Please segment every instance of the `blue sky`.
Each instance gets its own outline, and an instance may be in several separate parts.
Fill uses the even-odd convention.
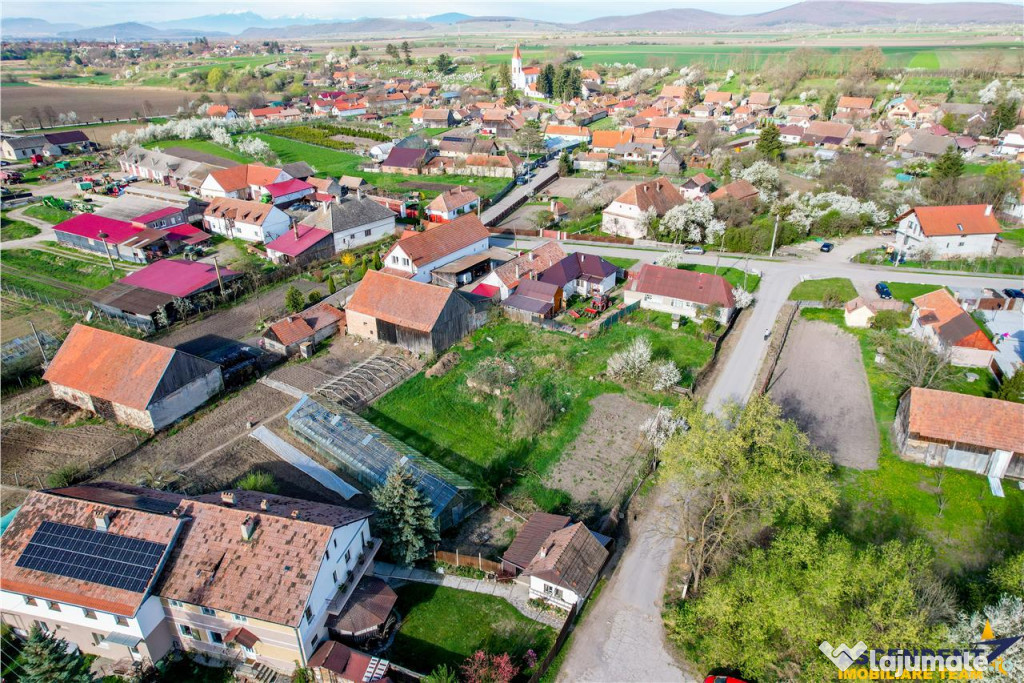
[[[627,14],[681,7],[691,7],[729,14],[744,14],[768,11],[791,4],[797,0],[718,0],[714,2],[667,2],[655,0],[628,3],[603,0],[562,0],[558,2],[514,1],[390,0],[373,2],[359,1],[291,0],[287,2],[259,0],[179,0],[173,3],[166,0],[122,0],[118,2],[66,2],[59,0],[5,0],[2,11],[5,17],[36,17],[55,22],[72,22],[87,25],[103,25],[128,21],[151,22],[233,11],[238,12],[250,10],[265,16],[304,15],[327,19],[349,19],[361,17],[422,17],[445,12],[460,12],[476,16],[489,15],[516,16],[559,22],[574,22],[601,16]]]

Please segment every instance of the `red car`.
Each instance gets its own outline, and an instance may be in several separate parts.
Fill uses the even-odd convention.
[[[721,675],[710,675],[705,678],[704,683],[746,683],[744,680],[733,677]]]

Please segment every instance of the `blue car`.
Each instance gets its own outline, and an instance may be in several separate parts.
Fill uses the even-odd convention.
[[[1017,289],[1008,288],[1003,290],[1004,295],[1009,298],[1019,298],[1024,299],[1024,291]]]
[[[892,294],[888,286],[885,282],[880,282],[875,285],[875,290],[881,299],[886,300],[892,299]]]

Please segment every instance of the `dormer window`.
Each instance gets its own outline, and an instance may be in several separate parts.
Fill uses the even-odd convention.
[[[963,232],[964,229],[962,224],[958,223],[957,226],[958,231]]]

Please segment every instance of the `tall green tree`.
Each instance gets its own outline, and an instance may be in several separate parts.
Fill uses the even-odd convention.
[[[679,484],[679,490],[686,492],[680,503],[680,523],[675,532],[684,539],[682,563],[694,590],[699,590],[702,579],[745,548],[767,526],[790,523],[818,526],[827,522],[838,495],[831,477],[832,464],[828,455],[813,447],[794,422],[783,418],[779,406],[766,396],[751,399],[745,406],[730,405],[723,418],[707,413],[698,401],[684,401],[676,411],[689,427],[683,435],[670,441],[661,453],[663,475]]]
[[[934,647],[943,642],[945,627],[942,622],[955,614],[955,601],[951,592],[939,581],[932,568],[934,554],[924,541],[893,541],[883,546],[858,549],[847,539],[835,533],[822,538],[815,530],[792,527],[781,532],[768,548],[754,548],[726,572],[709,580],[699,596],[669,610],[665,621],[669,638],[678,644],[703,668],[735,667],[754,680],[824,681],[835,677],[836,668],[819,652],[818,644],[865,641],[900,646]]]
[[[349,57],[350,59],[354,59],[358,57],[358,50],[356,46],[352,45],[349,52]]]
[[[830,92],[826,97],[822,106],[822,120],[829,120],[835,112],[837,106],[838,100],[836,93]]]
[[[931,177],[937,180],[941,180],[956,179],[960,178],[964,170],[964,162],[961,155],[955,146],[951,146],[934,162],[931,173]]]
[[[442,53],[435,59],[434,66],[437,71],[442,74],[447,74],[453,69],[454,63],[451,57],[446,53]]]
[[[413,62],[411,55],[411,49],[410,45],[408,41],[403,41],[401,48],[404,55],[404,58],[406,65],[411,65]]]
[[[1021,104],[1019,100],[1008,98],[1000,101],[996,106],[989,120],[988,133],[993,136],[998,136],[1004,131],[1013,128],[1017,123]]]
[[[21,660],[23,672],[19,679],[23,683],[92,683],[96,680],[90,673],[86,660],[77,652],[69,652],[67,641],[43,632],[34,625],[22,650]]]
[[[226,75],[223,69],[219,67],[214,67],[207,73],[207,84],[211,91],[218,92],[223,86],[226,79]]]
[[[554,92],[554,83],[556,75],[556,69],[554,65],[549,63],[544,66],[538,78],[538,90],[550,98]]]
[[[294,313],[302,311],[305,307],[306,302],[305,298],[300,290],[294,286],[292,286],[286,291],[285,300],[286,306],[289,312]]]
[[[429,544],[438,542],[439,536],[433,518],[431,501],[416,488],[411,475],[402,465],[395,465],[390,471],[384,483],[371,491],[375,512],[374,522],[377,535],[381,538],[385,553],[394,561],[404,566],[408,566],[428,555]]]
[[[508,62],[503,62],[499,65],[498,74],[498,84],[503,93],[510,93],[514,88],[510,68]]]
[[[756,147],[757,151],[763,156],[770,159],[777,159],[783,154],[783,144],[780,138],[780,131],[777,125],[773,122],[769,122],[762,127]]]
[[[388,43],[385,49],[387,56],[396,61],[400,61],[401,59],[398,49],[394,44]]]

